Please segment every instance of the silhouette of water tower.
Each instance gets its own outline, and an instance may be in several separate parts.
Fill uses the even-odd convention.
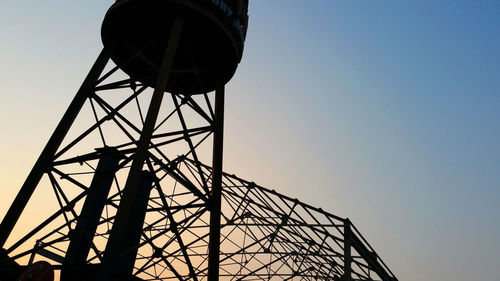
[[[343,218],[222,171],[224,100],[224,87],[234,74],[242,56],[248,20],[248,0],[117,0],[108,11],[104,19],[101,32],[104,48],[63,116],[0,225],[0,281],[50,281],[54,275],[62,281],[109,281],[122,280],[203,281],[234,280],[307,281],[398,280],[372,247],[348,218]]]
[[[101,32],[104,48],[61,120],[0,225],[0,243],[2,247],[0,272],[3,280],[14,280],[25,267],[19,263],[24,256],[30,265],[36,254],[58,263],[62,280],[135,280],[131,273],[137,266],[141,241],[148,241],[155,257],[162,258],[162,252],[169,249],[150,242],[161,235],[144,239],[144,223],[153,212],[151,219],[165,220],[164,227],[180,238],[181,232],[176,227],[186,222],[176,216],[190,208],[203,208],[210,223],[206,261],[209,281],[218,281],[219,262],[224,96],[224,86],[233,76],[242,56],[248,20],[247,12],[248,0],[117,0],[109,9],[104,19]],[[44,186],[43,177],[54,191],[59,205],[53,214],[21,237],[11,237],[11,233],[37,187]],[[166,177],[182,183],[185,191],[196,198],[190,201],[176,200],[176,206],[172,208],[173,197],[167,198],[162,190]],[[202,154],[211,156],[213,173],[207,174],[201,167]],[[75,123],[83,114],[85,108],[93,122],[84,126]],[[183,262],[192,277],[196,279],[193,262],[188,258]],[[183,171],[180,163],[188,159],[195,162],[194,168]],[[150,200],[165,204],[156,211],[147,208],[152,204]],[[179,239],[176,243],[182,253],[187,254],[186,243]],[[36,237],[35,246],[27,250],[25,245]],[[149,224],[149,231],[158,231],[158,224]],[[137,116],[132,117],[131,107],[135,106]],[[164,261],[174,272],[172,262]],[[120,93],[111,97],[109,91]],[[215,97],[208,94],[215,91]]]

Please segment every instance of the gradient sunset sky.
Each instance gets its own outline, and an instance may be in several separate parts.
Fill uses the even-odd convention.
[[[349,217],[401,281],[438,280],[468,281],[473,280],[498,281],[500,277],[500,78],[500,1],[422,0],[416,1],[348,0],[250,0],[250,22],[243,60],[233,80],[227,85],[224,170],[343,217]],[[100,25],[111,0],[64,1],[60,0],[0,1],[0,179],[1,183],[0,214],[2,218],[60,118],[101,50]]]

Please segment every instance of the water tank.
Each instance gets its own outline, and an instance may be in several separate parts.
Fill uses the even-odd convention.
[[[169,82],[167,86],[167,91],[187,95],[198,94],[214,90],[217,81],[224,83],[228,82],[234,74],[242,56],[248,20],[248,0],[117,0],[109,9],[103,21],[101,33],[103,44],[108,51],[113,61],[126,73],[131,77],[148,85],[153,86],[162,61],[173,22],[176,17],[181,16],[185,19]]]

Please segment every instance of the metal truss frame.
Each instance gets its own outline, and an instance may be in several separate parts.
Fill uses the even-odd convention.
[[[38,260],[49,260],[55,269],[62,270],[69,267],[84,269],[91,274],[84,280],[110,280],[117,277],[133,280],[169,280],[188,281],[235,280],[376,280],[393,281],[397,279],[349,219],[342,218],[237,177],[222,172],[222,131],[224,87],[220,85],[214,97],[208,93],[192,96],[175,93],[164,93],[165,81],[153,91],[139,81],[156,78],[131,79],[120,72],[120,67],[110,63],[107,54],[103,51],[36,164],[0,227],[0,243],[4,249],[0,262],[0,271],[13,264],[28,265]],[[119,239],[111,255],[109,249],[122,204],[132,201],[125,199],[132,169],[149,175],[151,180],[139,242],[125,249]],[[80,231],[89,248],[81,265],[68,265],[65,261],[68,249],[80,223],[87,219],[82,217],[83,203],[107,180],[109,184],[102,211],[97,217],[95,231],[91,233]],[[47,210],[36,226],[15,238],[10,235],[36,187],[53,194],[52,202],[46,201]],[[115,276],[112,265],[107,273],[102,270],[105,259],[134,255],[132,275]],[[112,169],[101,175],[99,165],[105,159],[116,159]],[[152,103],[157,108],[156,119],[148,120]],[[136,168],[133,163],[139,158],[137,153],[144,153]],[[144,138],[144,132],[149,125],[150,137]],[[125,214],[121,220],[128,221],[130,214]],[[143,188],[136,182],[137,193]]]

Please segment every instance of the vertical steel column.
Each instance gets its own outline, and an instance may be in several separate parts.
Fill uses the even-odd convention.
[[[137,144],[137,148],[129,172],[120,203],[105,251],[104,258],[97,276],[97,280],[102,281],[109,281],[117,263],[124,235],[128,227],[128,219],[132,215],[133,207],[133,203],[140,185],[140,175],[148,153],[149,146],[154,129],[164,93],[166,89],[175,55],[182,29],[184,21],[183,17],[177,16],[174,21],[160,71],[158,75],[155,88],[140,138]]]
[[[112,185],[115,173],[117,169],[120,157],[117,153],[117,149],[109,147],[98,149],[102,156],[98,164],[91,184],[79,217],[78,222],[76,227],[70,236],[70,243],[65,256],[61,273],[61,280],[72,281],[79,277],[81,273],[76,268],[86,265],[86,259],[91,247],[93,238],[99,223],[101,215],[106,204],[108,194]]]
[[[210,205],[210,223],[209,246],[208,269],[208,281],[218,281],[219,279],[220,228],[221,212],[222,173],[223,157],[223,136],[224,114],[224,84],[218,82],[215,93],[215,123],[213,145],[212,181],[212,185]]]
[[[352,237],[351,230],[351,224],[350,220],[346,218],[344,224],[344,274],[343,279],[347,281],[353,280],[351,279],[352,267],[352,261],[351,248],[352,242],[351,235]]]
[[[130,276],[133,270],[138,250],[137,245],[139,245],[148,204],[154,176],[148,171],[143,171],[141,175],[140,187],[134,199],[131,216],[129,218],[128,226],[125,232],[119,253],[121,253],[117,267],[117,271],[124,276]]]
[[[48,142],[35,164],[5,216],[0,226],[0,248],[3,247],[13,229],[40,180],[52,162],[54,156],[89,95],[94,90],[95,84],[102,72],[109,59],[106,50],[102,50],[100,54],[62,118]]]

